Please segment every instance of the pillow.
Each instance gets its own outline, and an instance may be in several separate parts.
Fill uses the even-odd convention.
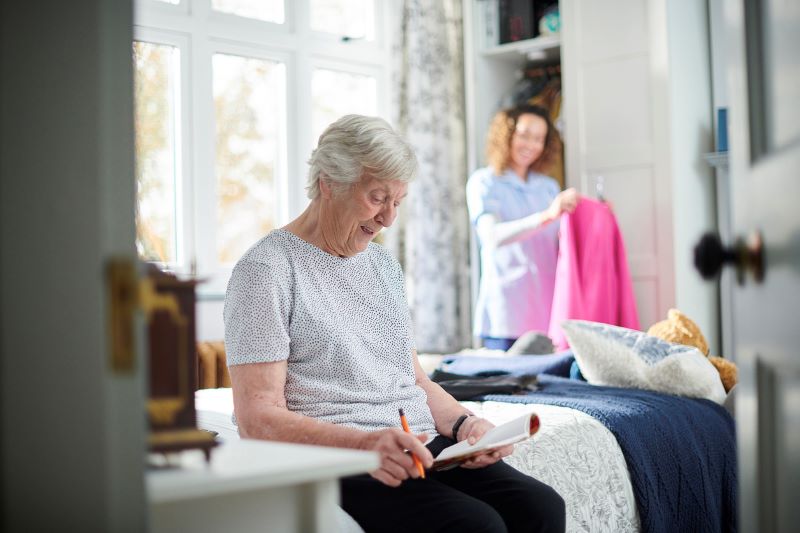
[[[552,339],[542,332],[534,331],[529,331],[517,339],[507,350],[508,355],[530,355],[551,354],[555,352],[555,348],[553,344]]]
[[[600,323],[578,320],[569,320],[561,323],[582,374],[591,384],[644,389],[684,396],[709,399],[719,404],[724,402],[726,395],[717,370],[697,348],[668,342],[635,330]]]

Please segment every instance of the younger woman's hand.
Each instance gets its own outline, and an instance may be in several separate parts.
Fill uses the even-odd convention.
[[[550,219],[554,220],[560,217],[564,213],[572,213],[575,209],[579,200],[579,193],[573,188],[568,188],[558,194],[551,204],[548,209]]]

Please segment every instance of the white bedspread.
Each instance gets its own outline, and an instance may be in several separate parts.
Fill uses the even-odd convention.
[[[568,532],[615,533],[639,531],[639,519],[625,460],[613,435],[600,423],[588,415],[572,409],[555,406],[532,404],[514,404],[498,402],[462,402],[467,408],[497,424],[510,420],[526,412],[535,411],[541,419],[540,431],[531,439],[516,445],[514,453],[506,459],[509,464],[553,487],[566,500]],[[218,432],[222,441],[239,437],[231,418],[233,407],[231,389],[205,389],[196,392],[196,402],[198,427]]]
[[[197,428],[218,432],[218,438],[223,441],[239,438],[237,429],[232,420],[233,407],[232,388],[219,388],[217,389],[202,389],[195,392],[195,404],[197,415]]]
[[[523,472],[551,486],[564,498],[566,503],[568,532],[639,532],[639,518],[625,459],[614,437],[608,429],[589,415],[570,408],[535,404],[514,404],[499,402],[462,402],[467,408],[498,425],[532,410],[540,416],[541,428],[532,439],[516,444],[514,453],[505,461]]]

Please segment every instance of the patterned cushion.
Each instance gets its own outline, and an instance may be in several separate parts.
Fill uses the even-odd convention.
[[[562,325],[583,375],[590,384],[644,389],[685,396],[709,399],[722,404],[726,395],[717,371],[704,355],[696,348],[664,341],[641,332],[607,324],[578,320],[567,320]]]

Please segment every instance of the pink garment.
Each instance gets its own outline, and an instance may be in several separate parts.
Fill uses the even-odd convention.
[[[559,254],[556,269],[556,277],[549,329],[549,335],[559,349],[567,349],[568,343],[560,324],[566,319],[582,319],[620,326],[636,330],[640,329],[635,300],[623,242],[614,214],[607,204],[583,196],[572,214],[566,214],[561,217],[559,241]]]

